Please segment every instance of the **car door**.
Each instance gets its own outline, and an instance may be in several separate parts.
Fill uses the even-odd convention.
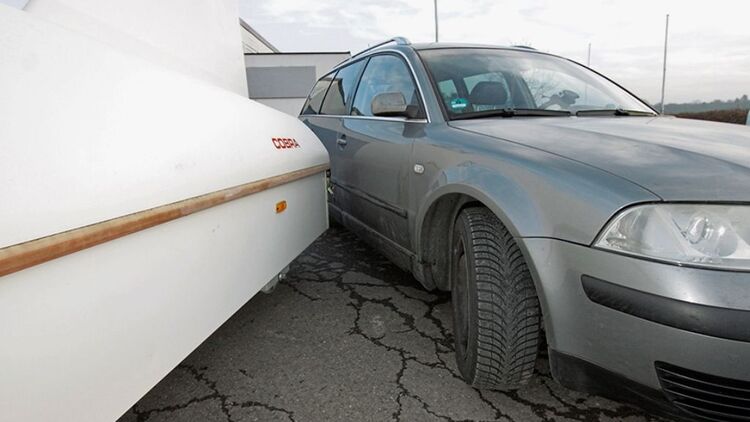
[[[318,137],[327,149],[331,163],[331,180],[341,180],[340,156],[341,150],[336,144],[340,137],[342,125],[342,119],[348,114],[348,110],[356,83],[366,61],[360,60],[347,65],[321,78],[315,85],[303,107],[300,118]],[[346,210],[348,206],[334,195],[328,200],[341,209]]]
[[[345,205],[345,211],[356,220],[355,224],[363,225],[390,241],[403,251],[410,250],[408,223],[408,197],[413,170],[412,155],[412,143],[414,139],[424,133],[424,108],[411,71],[404,59],[396,54],[383,53],[371,56],[366,64],[353,99],[350,114],[344,118],[337,143],[339,172],[338,177],[332,178],[336,195]],[[417,118],[391,117],[374,116],[371,109],[372,100],[377,94],[400,92],[408,104],[418,107]]]

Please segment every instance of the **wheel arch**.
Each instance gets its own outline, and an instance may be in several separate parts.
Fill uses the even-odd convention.
[[[425,286],[442,290],[449,290],[448,261],[448,252],[455,220],[461,209],[474,204],[488,208],[503,223],[520,245],[528,262],[522,238],[525,234],[538,232],[543,223],[536,217],[540,215],[525,191],[497,173],[489,174],[478,169],[473,180],[456,180],[451,183],[447,183],[431,191],[424,200],[416,219],[415,236],[415,251],[423,269],[422,276]],[[449,180],[449,176],[442,179]]]
[[[417,256],[420,263],[420,280],[426,288],[450,291],[450,247],[454,225],[459,212],[464,208],[475,205],[487,208],[496,216],[511,233],[519,246],[531,275],[541,307],[544,328],[548,327],[547,316],[549,316],[547,299],[537,270],[525,243],[523,233],[532,227],[538,228],[541,223],[535,220],[512,218],[526,209],[518,204],[514,207],[505,207],[509,204],[501,198],[495,198],[471,185],[455,184],[445,186],[434,191],[429,197],[420,213],[416,232],[417,246]]]

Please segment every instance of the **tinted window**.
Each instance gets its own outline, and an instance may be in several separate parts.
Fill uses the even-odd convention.
[[[351,115],[372,116],[371,105],[373,98],[379,94],[389,92],[399,92],[403,94],[407,104],[418,106],[419,102],[417,91],[407,66],[403,60],[393,55],[380,55],[371,58],[368,63],[356,92]]]
[[[303,106],[302,113],[300,114],[318,114],[327,90],[332,80],[332,75],[326,75],[315,84],[308,98]]]
[[[358,61],[339,70],[332,82],[323,102],[320,114],[341,115],[347,114],[346,104],[351,95],[356,83],[360,71],[363,65],[364,61]]]

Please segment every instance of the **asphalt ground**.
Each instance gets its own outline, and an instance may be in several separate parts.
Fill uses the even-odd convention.
[[[514,392],[477,391],[463,383],[454,364],[450,294],[424,291],[413,277],[397,268],[343,228],[333,226],[292,264],[288,276],[270,295],[259,293],[125,414],[120,422],[195,421],[458,421],[662,421],[637,407],[563,388],[550,377],[546,356],[539,357],[535,376],[528,386]]]

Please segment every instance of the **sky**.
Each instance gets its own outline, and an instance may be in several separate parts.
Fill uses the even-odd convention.
[[[0,0],[0,4],[4,4],[12,6],[12,7],[21,8],[29,1],[27,0]]]
[[[666,103],[734,99],[750,91],[750,2],[741,0],[692,1],[688,0],[460,0],[438,0],[440,41],[506,45],[528,45],[543,51],[561,55],[586,64],[588,45],[592,44],[591,67],[613,79],[649,102],[660,102],[664,42],[665,14],[670,13],[670,32],[667,65]],[[370,45],[397,35],[404,36],[415,42],[430,42],[434,40],[433,0],[240,0],[240,16],[282,51],[358,51]]]
[[[440,42],[465,42],[502,45],[525,45],[586,63],[589,42],[592,46],[591,67],[613,79],[652,104],[660,101],[665,15],[670,14],[670,32],[667,65],[666,103],[733,99],[750,92],[750,4],[748,0],[713,0],[709,2],[688,0],[438,0]],[[434,0],[239,0],[239,15],[281,51],[357,51],[394,36],[404,36],[415,42],[434,41]],[[21,7],[28,0],[0,0],[15,7]]]

